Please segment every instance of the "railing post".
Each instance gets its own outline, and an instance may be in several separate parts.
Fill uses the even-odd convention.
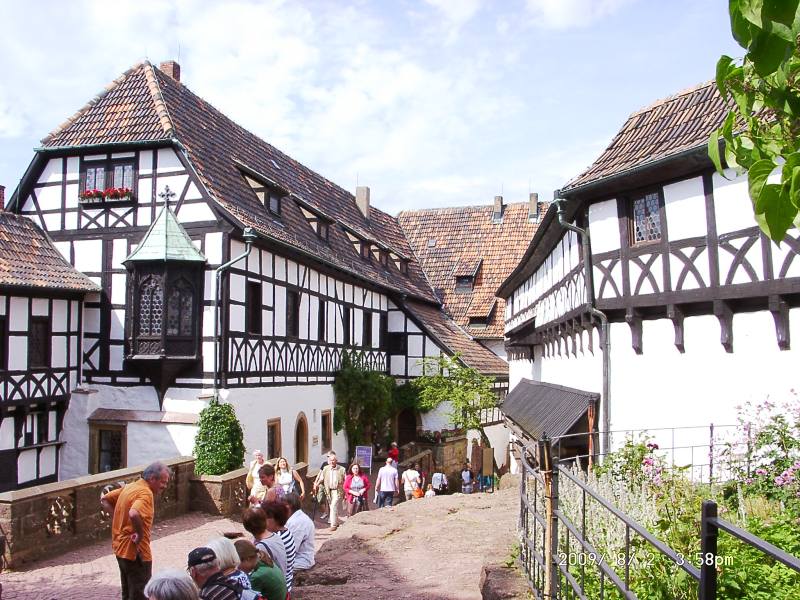
[[[701,540],[700,563],[700,577],[698,595],[698,600],[716,600],[717,584],[717,577],[716,564],[718,536],[718,528],[716,523],[717,513],[717,504],[709,499],[702,502],[701,517]]]
[[[557,567],[554,549],[557,549],[557,518],[554,513],[557,508],[557,477],[554,466],[550,439],[544,434],[540,447],[540,469],[544,481],[545,519],[546,527],[545,531],[543,552],[545,581],[544,585],[543,598],[556,599],[557,579]]]

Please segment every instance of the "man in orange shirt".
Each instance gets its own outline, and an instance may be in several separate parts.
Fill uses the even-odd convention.
[[[103,496],[100,501],[103,508],[106,512],[113,515],[112,524],[112,548],[117,559],[121,577],[122,600],[146,600],[144,589],[152,574],[152,556],[150,546],[150,538],[154,513],[154,496],[159,494],[169,485],[170,471],[162,462],[154,462],[143,471],[142,478],[135,482],[113,490]]]

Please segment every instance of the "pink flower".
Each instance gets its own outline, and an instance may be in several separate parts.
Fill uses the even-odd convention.
[[[762,468],[758,468],[755,472],[757,476],[758,475],[763,476],[767,474],[767,472],[766,470]]]

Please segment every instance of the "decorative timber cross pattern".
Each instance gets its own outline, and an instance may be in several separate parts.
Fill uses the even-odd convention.
[[[176,193],[172,191],[167,184],[162,192],[157,195],[164,201],[164,202],[167,209],[169,209],[169,204],[170,200],[176,196]]]

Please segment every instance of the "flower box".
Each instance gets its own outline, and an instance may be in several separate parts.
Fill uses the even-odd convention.
[[[132,189],[125,187],[118,188],[106,188],[105,190],[93,189],[89,189],[81,192],[79,196],[81,201],[85,203],[116,202],[121,202],[130,201],[133,197]]]

